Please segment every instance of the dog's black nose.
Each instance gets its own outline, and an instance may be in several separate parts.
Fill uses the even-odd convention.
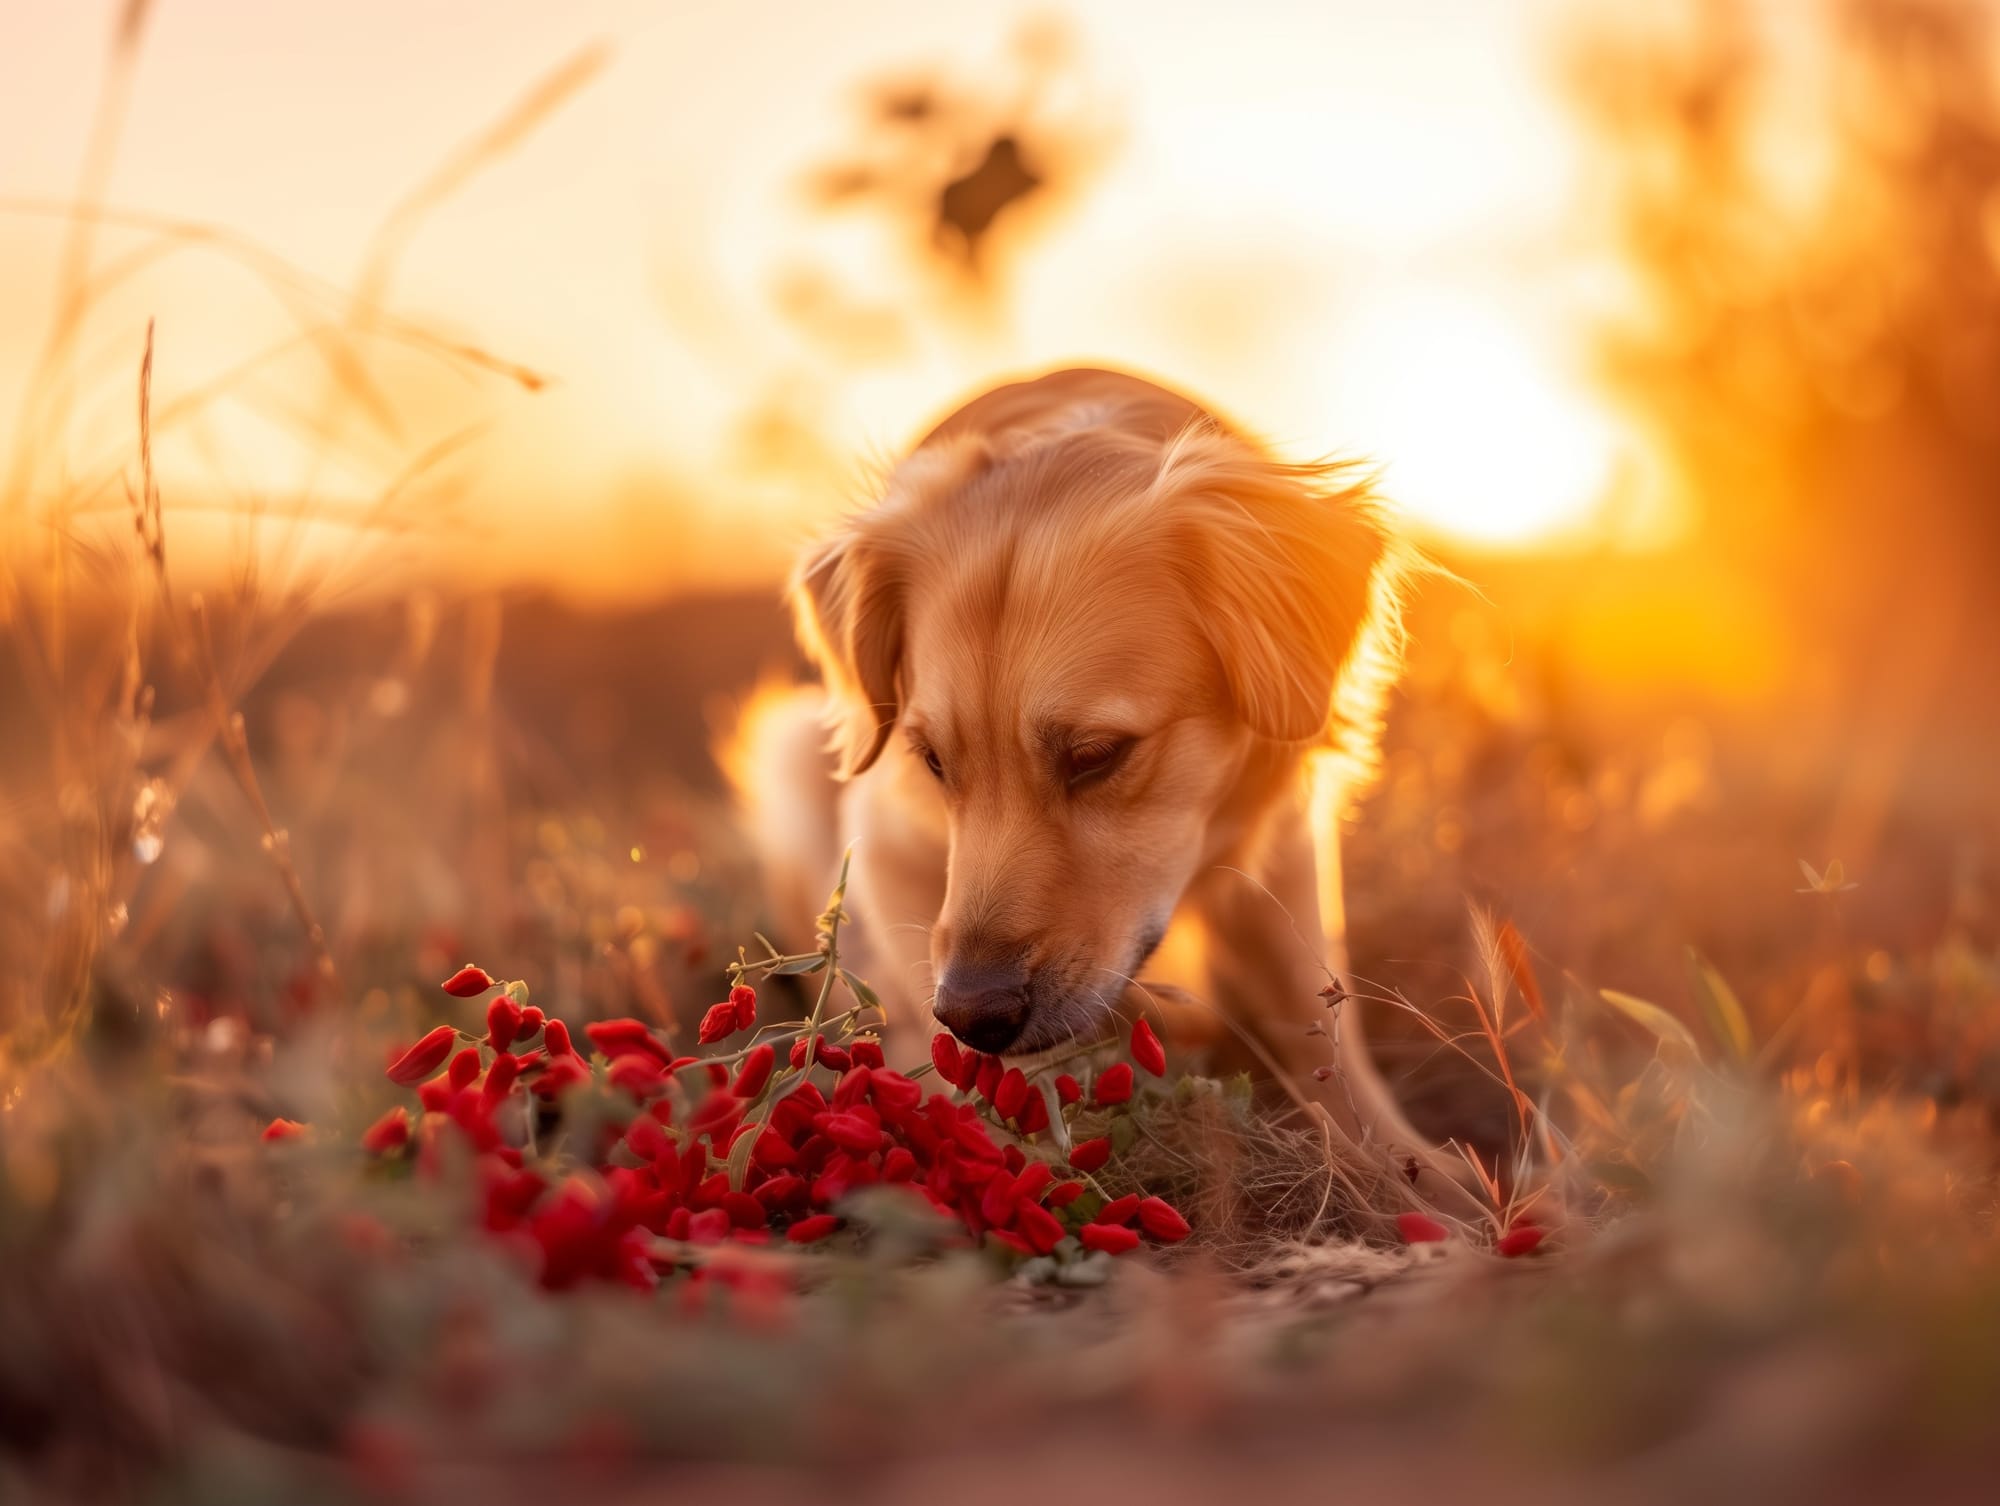
[[[934,1014],[961,1042],[975,1050],[990,1055],[1001,1055],[1021,1037],[1029,1013],[1027,969],[1016,964],[995,965],[948,965],[935,993]]]

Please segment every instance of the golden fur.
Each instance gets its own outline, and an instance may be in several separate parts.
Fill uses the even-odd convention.
[[[899,1057],[920,1060],[937,1011],[977,1044],[1028,1058],[1106,1033],[1115,1010],[1151,1007],[1156,977],[1211,1007],[1322,1101],[1348,1134],[1429,1158],[1369,1060],[1352,1002],[1331,1037],[1308,1029],[1330,1019],[1320,989],[1345,964],[1333,812],[1375,740],[1376,708],[1394,658],[1398,555],[1364,482],[1344,466],[1285,464],[1186,398],[1127,374],[1068,369],[989,391],[950,415],[889,474],[880,499],[807,554],[792,588],[801,641],[822,674],[825,693],[767,705],[741,737],[737,767],[783,783],[789,826],[803,797],[824,802],[814,831],[778,832],[768,815],[778,794],[738,776],[775,888],[791,895],[825,882],[832,853],[852,846],[849,904],[863,961],[890,1010]],[[831,772],[801,744],[809,712],[830,727]]]

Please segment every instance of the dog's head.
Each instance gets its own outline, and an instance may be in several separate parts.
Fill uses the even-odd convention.
[[[1194,427],[1166,447],[1107,425],[1073,428],[1002,451],[980,436],[931,441],[892,475],[886,499],[808,557],[795,583],[802,638],[829,684],[840,773],[906,781],[913,799],[941,801],[950,840],[947,895],[932,932],[936,1017],[977,1050],[1029,1054],[1098,1033],[1103,1016],[1157,945],[1189,881],[1230,854],[1308,746],[1338,733],[1340,683],[1383,599],[1384,532],[1363,488],[1336,468],[1283,466],[1211,424]]]

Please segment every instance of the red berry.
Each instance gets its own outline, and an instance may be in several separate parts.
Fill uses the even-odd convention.
[[[665,1090],[665,1078],[660,1064],[648,1055],[636,1051],[615,1057],[606,1080],[642,1103]]]
[[[585,1032],[595,1048],[608,1058],[615,1059],[634,1054],[646,1054],[664,1064],[672,1060],[672,1055],[643,1021],[627,1017],[612,1020],[593,1022],[585,1026]]]
[[[870,1093],[877,1105],[886,1110],[894,1109],[915,1110],[922,1101],[923,1093],[922,1086],[913,1080],[885,1067],[870,1068]]]
[[[1011,1179],[1005,1176],[995,1176],[986,1186],[980,1197],[979,1212],[986,1223],[997,1226],[1010,1222],[1015,1215],[1017,1200],[1013,1197]]]
[[[568,1054],[550,1056],[543,1071],[534,1079],[533,1090],[539,1096],[552,1101],[567,1089],[590,1081],[590,1069],[572,1052]]]
[[[456,1032],[451,1026],[438,1026],[406,1050],[387,1069],[387,1075],[391,1080],[404,1085],[412,1084],[428,1077],[446,1060],[456,1039]]]
[[[809,1190],[808,1185],[801,1177],[791,1174],[785,1174],[770,1179],[757,1188],[755,1195],[766,1208],[780,1208],[803,1202]]]
[[[758,1166],[768,1171],[777,1171],[797,1165],[799,1161],[798,1151],[780,1134],[766,1127],[759,1135],[752,1148],[752,1160]]]
[[[482,993],[495,986],[493,979],[481,968],[468,964],[455,973],[441,985],[444,991],[456,997],[471,997]]]
[[[544,1028],[544,1046],[549,1058],[576,1056],[567,1025],[559,1019],[547,1019]]]
[[[1065,1232],[1061,1223],[1054,1215],[1037,1203],[1023,1203],[1018,1210],[1017,1225],[1022,1235],[1027,1238],[1039,1255],[1051,1252],[1064,1236]]]
[[[847,1110],[864,1101],[871,1085],[871,1075],[867,1068],[849,1070],[843,1074],[836,1086],[831,1103],[836,1110]]]
[[[732,1220],[728,1211],[721,1207],[713,1207],[693,1214],[689,1222],[688,1238],[690,1242],[705,1244],[719,1243],[727,1237],[732,1226]]]
[[[963,1067],[963,1055],[955,1038],[947,1032],[940,1031],[932,1035],[930,1042],[931,1060],[941,1081],[956,1085]]]
[[[1141,1017],[1134,1025],[1131,1037],[1131,1054],[1134,1061],[1152,1075],[1156,1077],[1165,1077],[1166,1063],[1163,1047],[1148,1021]]]
[[[298,1138],[304,1135],[306,1127],[298,1122],[283,1118],[275,1118],[262,1130],[261,1139],[266,1142],[277,1142]]]
[[[634,1118],[625,1135],[626,1144],[642,1161],[652,1162],[660,1159],[673,1145],[659,1121],[649,1115],[642,1114]]]
[[[1014,1178],[1010,1189],[1013,1197],[1022,1201],[1038,1201],[1044,1191],[1054,1179],[1054,1171],[1047,1163],[1039,1161],[1028,1162]]]
[[[1071,1148],[1069,1163],[1078,1170],[1088,1173],[1093,1172],[1104,1166],[1109,1159],[1112,1151],[1111,1141],[1106,1136],[1078,1143]]]
[[[1446,1241],[1449,1236],[1449,1229],[1438,1220],[1424,1213],[1416,1211],[1407,1211],[1398,1215],[1396,1222],[1399,1233],[1407,1244],[1433,1243]]]
[[[1103,1252],[1115,1256],[1130,1252],[1140,1244],[1140,1235],[1135,1231],[1126,1227],[1096,1223],[1087,1223],[1078,1231],[1078,1238],[1086,1249]]]
[[[872,1069],[886,1069],[886,1060],[879,1040],[866,1036],[854,1039],[850,1046],[851,1056],[856,1065],[868,1067]]]
[[[800,1244],[815,1243],[831,1235],[839,1228],[840,1219],[832,1214],[820,1213],[798,1220],[789,1227],[786,1236],[789,1242]]]
[[[1004,1065],[998,1057],[984,1056],[979,1059],[974,1085],[979,1096],[991,1102],[1004,1075]]]
[[[1545,1231],[1531,1222],[1518,1222],[1496,1241],[1495,1250],[1504,1257],[1514,1258],[1530,1254],[1541,1245],[1545,1237]]]
[[[517,1038],[526,1038],[542,1028],[544,1023],[544,1014],[538,1006],[526,1005],[521,1009],[521,1022]]]
[[[846,1073],[854,1063],[849,1052],[823,1037],[814,1037],[810,1042],[802,1036],[793,1045],[790,1056],[790,1063],[795,1068],[803,1068],[810,1062],[825,1066],[837,1073]]]
[[[461,1050],[452,1058],[448,1072],[448,1081],[454,1090],[466,1088],[479,1077],[481,1067],[480,1056],[476,1048],[468,1047]]]
[[[718,1147],[725,1143],[741,1121],[745,1106],[743,1100],[727,1093],[710,1093],[695,1110],[688,1120],[688,1132],[696,1138],[706,1133]]]
[[[1038,1090],[1028,1096],[1025,1106],[1017,1118],[1018,1129],[1024,1134],[1036,1134],[1048,1128],[1049,1116],[1046,1100]]]
[[[1139,1194],[1127,1194],[1106,1204],[1096,1216],[1096,1222],[1109,1225],[1123,1225],[1129,1223],[1137,1213],[1141,1200]]]
[[[398,1104],[379,1119],[361,1137],[361,1147],[371,1155],[381,1155],[402,1148],[410,1140],[410,1118],[406,1109]]]
[[[980,1072],[983,1059],[979,1053],[967,1049],[962,1052],[959,1070],[952,1085],[962,1091],[971,1091],[975,1086]]]
[[[728,1001],[734,1013],[736,1029],[747,1029],[756,1023],[757,994],[751,986],[739,983],[730,990]]]
[[[497,1101],[509,1093],[518,1077],[521,1064],[520,1058],[501,1051],[488,1070],[482,1092],[489,1101]]]
[[[739,1099],[753,1099],[761,1092],[774,1070],[776,1055],[774,1046],[767,1042],[755,1047],[744,1059],[731,1090]]]
[[[727,1001],[712,1005],[705,1013],[698,1027],[698,1040],[704,1044],[710,1044],[721,1041],[738,1030],[736,1006]]]
[[[1134,1075],[1130,1064],[1119,1062],[1098,1077],[1094,1090],[1094,1102],[1100,1106],[1111,1106],[1127,1102],[1133,1094]]]
[[[881,1132],[865,1119],[854,1113],[832,1113],[827,1120],[823,1131],[836,1145],[865,1154],[876,1150],[881,1142]]]
[[[505,1052],[519,1033],[522,1022],[522,1009],[513,999],[503,993],[490,1002],[487,1012],[488,1044],[497,1052]]]
[[[1080,1101],[1082,1096],[1081,1088],[1075,1077],[1064,1072],[1055,1078],[1055,1084],[1060,1104],[1064,1106],[1074,1105]]]
[[[996,1111],[1003,1119],[1014,1119],[1019,1115],[1027,1100],[1029,1090],[1024,1074],[1017,1068],[1008,1068],[1000,1078],[993,1095],[993,1104]]]
[[[1163,1242],[1177,1242],[1186,1238],[1192,1230],[1184,1217],[1170,1205],[1158,1197],[1147,1197],[1140,1202],[1137,1211],[1138,1223],[1148,1235]]]

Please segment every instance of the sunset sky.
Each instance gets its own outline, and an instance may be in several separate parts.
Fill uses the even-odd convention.
[[[1593,504],[1631,476],[1633,445],[1582,374],[1577,276],[1563,239],[1574,188],[1573,142],[1553,80],[1550,5],[1431,1],[1223,6],[1108,0],[1072,12],[998,11],[876,0],[837,6],[513,0],[158,0],[148,21],[108,203],[238,230],[322,279],[351,285],[382,217],[438,165],[568,56],[602,41],[609,59],[587,88],[418,223],[386,294],[390,308],[555,377],[534,397],[405,362],[385,377],[408,432],[360,437],[334,464],[311,465],[284,419],[323,401],[323,373],[308,360],[275,366],[248,396],[161,440],[170,509],[198,494],[218,506],[291,494],[366,497],[426,440],[476,420],[488,425],[450,478],[486,573],[623,593],[767,575],[805,531],[851,500],[856,461],[902,445],[968,388],[1009,372],[1068,360],[1130,365],[1189,387],[1294,452],[1373,455],[1415,519],[1459,538],[1519,544],[1586,530]],[[1047,16],[1068,28],[1066,58],[1037,110],[1073,150],[1048,206],[1001,226],[1002,290],[983,303],[916,275],[892,226],[813,212],[799,185],[860,141],[859,84],[932,68],[996,103],[1027,87],[1017,39]],[[0,52],[0,298],[0,444],[13,448],[26,373],[44,334],[60,228],[20,208],[71,195],[119,4],[76,2],[10,9]],[[192,389],[286,333],[284,311],[235,264],[193,251],[149,267],[100,303],[83,341],[82,403],[61,451],[72,480],[130,453],[133,374],[147,316],[158,317],[158,404]],[[100,265],[139,243],[128,231],[105,233]]]

